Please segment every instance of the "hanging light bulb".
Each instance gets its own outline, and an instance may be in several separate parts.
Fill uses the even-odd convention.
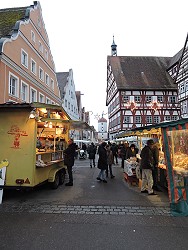
[[[52,126],[52,122],[49,123],[49,128],[50,128],[54,127]]]
[[[29,117],[30,119],[34,119],[36,114],[34,110],[33,109],[30,113]]]
[[[48,127],[48,122],[45,122],[44,127]]]

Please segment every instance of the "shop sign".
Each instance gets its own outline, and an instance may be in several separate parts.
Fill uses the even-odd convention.
[[[16,125],[12,125],[10,129],[7,133],[13,135],[14,135],[14,139],[13,144],[11,148],[18,149],[20,149],[20,137],[23,136],[27,136],[29,135],[25,132],[27,131],[20,130],[20,128]]]

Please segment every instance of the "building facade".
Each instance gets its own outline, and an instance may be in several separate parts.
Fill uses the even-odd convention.
[[[176,120],[180,119],[180,106],[178,100],[178,91],[176,83],[175,85],[173,79],[167,71],[168,67],[172,61],[172,57],[153,57],[119,56],[114,51],[115,47],[114,39],[111,47],[112,51],[112,55],[107,57],[107,90],[106,105],[108,106],[109,128],[110,139],[112,139],[122,131],[130,130],[136,127],[140,127],[165,121]]]
[[[181,57],[180,55],[179,63],[177,69],[177,73],[175,77],[175,82],[178,86],[178,99],[180,103],[181,111],[182,118],[188,117],[188,33],[187,35],[185,43],[185,44],[181,52]]]
[[[39,2],[35,1],[33,5],[25,7],[2,9],[0,11],[0,87],[2,91],[0,93],[0,103],[4,103],[9,101],[18,102],[37,102],[61,105],[61,98],[55,72],[55,66],[51,52],[48,37],[42,15],[42,10]]]
[[[62,106],[67,113],[71,118],[72,120],[79,121],[80,119],[80,115],[78,110],[78,106],[75,88],[75,85],[73,75],[73,70],[71,69],[67,72],[57,72],[56,74],[58,83],[60,90],[61,97],[62,101]],[[77,130],[70,130],[70,137],[76,139],[76,140],[80,139],[81,135],[82,132]]]

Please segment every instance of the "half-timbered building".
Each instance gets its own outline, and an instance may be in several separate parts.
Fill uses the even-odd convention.
[[[187,35],[185,43],[185,44],[181,52],[181,56],[179,60],[178,68],[177,69],[177,73],[175,77],[175,81],[178,86],[178,97],[180,105],[181,110],[181,114],[183,118],[188,116],[188,33]]]
[[[112,56],[107,56],[107,90],[106,105],[108,106],[109,128],[110,139],[112,139],[122,131],[125,131],[134,128],[166,121],[176,120],[180,118],[180,107],[178,103],[178,92],[177,85],[174,84],[174,80],[170,75],[167,70],[170,63],[174,66],[171,57],[160,57],[118,56],[114,51],[117,47],[114,42],[111,47],[112,51]]]

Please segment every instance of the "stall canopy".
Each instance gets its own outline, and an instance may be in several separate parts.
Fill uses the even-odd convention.
[[[70,129],[77,130],[84,130],[95,131],[93,126],[88,125],[86,122],[82,121],[78,121],[72,120],[65,110],[64,111],[63,107],[57,105],[47,104],[37,102],[31,103],[22,103],[6,102],[8,103],[0,104],[0,108],[3,109],[3,110],[5,113],[8,107],[8,110],[14,110],[15,108],[20,109],[27,109],[32,112],[35,116],[37,119],[37,115],[39,116],[38,119],[40,119],[40,113],[38,115],[38,111],[43,111],[47,113],[49,111],[53,111],[54,113],[54,117],[49,117],[47,114],[45,118],[44,115],[41,119],[43,121],[49,121],[47,120],[54,121],[52,120],[57,121],[57,118],[55,113],[57,112],[58,120],[70,124]]]
[[[188,216],[188,118],[184,118],[176,121],[171,121],[159,123],[154,125],[150,125],[143,127],[135,128],[129,131],[121,133],[118,137],[135,136],[152,136],[156,135],[162,137],[167,173],[168,189],[171,211],[174,216]]]

